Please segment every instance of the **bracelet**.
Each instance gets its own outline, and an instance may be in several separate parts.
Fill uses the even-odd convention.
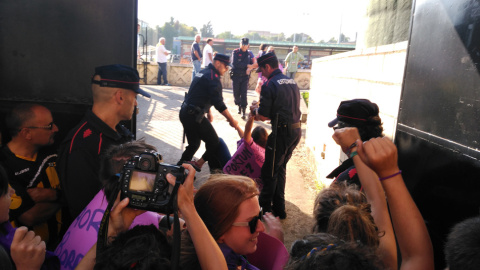
[[[398,175],[402,173],[402,170],[399,170],[399,171],[391,175],[384,177],[379,178],[380,181],[386,180]]]
[[[350,154],[352,149],[355,147],[357,147],[357,143],[355,142],[347,148],[347,155],[349,155]]]
[[[352,158],[353,158],[353,157],[358,155],[357,151],[354,151],[350,153],[349,157]]]

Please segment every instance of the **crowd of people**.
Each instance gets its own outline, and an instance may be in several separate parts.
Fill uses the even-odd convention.
[[[41,105],[31,103],[18,105],[3,119],[12,139],[0,149],[0,269],[171,269],[260,269],[248,258],[259,253],[260,260],[283,260],[270,269],[434,269],[432,244],[424,221],[405,185],[397,161],[397,148],[389,138],[384,137],[378,106],[367,99],[355,99],[341,102],[334,119],[327,125],[333,129],[333,138],[349,158],[329,175],[336,180],[317,195],[314,207],[315,224],[311,232],[294,242],[285,261],[279,256],[261,256],[274,247],[262,246],[260,240],[279,244],[278,254],[284,249],[281,219],[286,219],[285,190],[287,164],[301,137],[300,110],[300,93],[295,80],[283,74],[273,48],[263,47],[257,59],[248,49],[249,41],[244,37],[231,56],[203,50],[209,58],[200,69],[202,54],[197,46],[192,46],[196,60],[192,82],[179,112],[179,118],[184,128],[188,144],[177,165],[186,171],[183,184],[176,180],[179,175],[167,174],[166,179],[176,192],[176,203],[182,222],[180,240],[170,227],[162,228],[163,220],[170,218],[166,214],[135,209],[128,196],[124,198],[117,192],[120,185],[119,175],[133,156],[160,151],[143,140],[134,141],[131,132],[119,123],[124,120],[130,120],[137,105],[137,95],[151,96],[140,88],[138,71],[122,64],[97,67],[91,79],[93,106],[61,142],[59,149],[51,149],[58,129],[49,109]],[[477,260],[475,230],[480,227],[479,218],[475,217],[459,224],[452,231],[446,245],[447,263],[451,269],[476,269],[480,264]],[[212,125],[212,106],[224,116],[240,137],[237,152],[231,155]],[[221,78],[230,71],[239,90],[235,103],[246,120],[243,130],[223,102]],[[248,105],[242,80],[254,69],[261,73],[259,100]],[[196,171],[200,171],[206,161],[209,165],[212,175],[198,190],[194,190],[193,183]],[[106,227],[107,243],[99,242],[105,213],[110,213]],[[273,128],[270,134],[260,126],[253,128],[255,121],[269,121]],[[202,141],[206,144],[206,151],[198,161],[192,160]],[[286,72],[295,73],[288,63]],[[176,241],[181,241],[179,250],[175,249]]]

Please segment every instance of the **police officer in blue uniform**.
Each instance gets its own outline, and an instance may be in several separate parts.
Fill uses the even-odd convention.
[[[284,75],[278,68],[278,60],[274,53],[268,53],[257,59],[258,67],[257,72],[261,72],[269,80],[262,86],[260,100],[258,105],[251,106],[252,113],[255,115],[255,119],[260,121],[271,120],[272,126],[272,132],[268,137],[265,155],[265,162],[262,168],[261,177],[264,185],[259,198],[260,205],[264,212],[270,212],[282,219],[286,219],[285,202],[285,198],[286,168],[293,151],[299,142],[301,137],[300,110],[300,94],[299,89],[294,80]]]
[[[246,118],[245,111],[248,104],[247,99],[247,92],[249,79],[249,75],[247,73],[247,66],[254,63],[254,58],[253,54],[248,50],[249,46],[249,38],[242,38],[240,45],[240,48],[235,49],[232,53],[232,64],[231,77],[233,84],[234,102],[239,108],[238,114],[244,113],[242,117],[244,120]]]
[[[222,91],[223,91],[220,77],[227,71],[230,64],[230,60],[229,56],[217,53],[213,60],[208,66],[197,74],[191,84],[187,95],[179,113],[180,120],[183,126],[188,141],[188,145],[183,153],[181,158],[178,164],[180,164],[191,161],[193,157],[200,145],[201,141],[205,141],[206,153],[202,156],[204,160],[209,162],[209,167],[219,167],[219,158],[216,154],[219,150],[220,144],[218,136],[211,123],[213,119],[211,108],[213,106],[226,118],[232,127],[238,129],[238,123],[232,117],[223,101]]]

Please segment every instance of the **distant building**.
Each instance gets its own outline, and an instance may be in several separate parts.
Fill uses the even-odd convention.
[[[264,41],[250,40],[250,50],[257,56],[260,44],[265,43],[275,47],[275,52],[278,58],[282,63],[295,44],[299,47],[299,52],[303,55],[305,59],[304,63],[301,64],[303,68],[310,68],[312,59],[318,58],[344,52],[350,51],[355,49],[355,44],[347,43],[349,44],[315,43],[283,42]],[[239,47],[240,40],[234,39],[213,39],[213,50],[220,53],[229,54],[235,49]],[[190,48],[194,38],[193,36],[189,37],[181,36],[174,38],[174,43],[180,44],[180,51],[179,53],[185,64],[190,57]],[[202,50],[206,43],[206,39],[204,37],[200,43]],[[263,33],[267,31],[256,32],[264,36]]]

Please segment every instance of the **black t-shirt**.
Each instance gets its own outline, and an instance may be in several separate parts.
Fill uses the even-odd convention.
[[[14,221],[16,226],[24,226],[17,218],[36,205],[27,191],[30,188],[49,188],[60,189],[59,178],[56,171],[56,166],[57,154],[52,152],[44,151],[39,152],[34,159],[18,156],[11,152],[7,146],[0,148],[0,160],[7,172],[10,186],[15,190],[15,194],[12,195],[10,209],[10,220]],[[41,238],[47,242],[56,242],[62,220],[61,215],[61,209],[45,222],[29,228],[36,232]]]

